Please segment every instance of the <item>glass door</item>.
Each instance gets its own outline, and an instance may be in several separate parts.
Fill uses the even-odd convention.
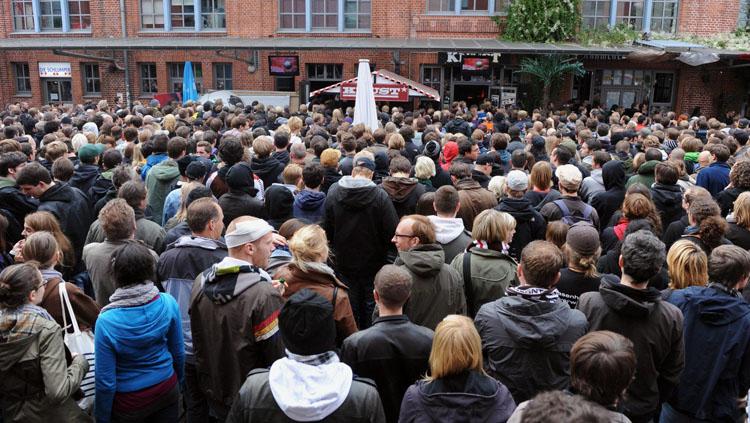
[[[49,103],[72,103],[71,79],[48,79],[44,82],[46,102]]]

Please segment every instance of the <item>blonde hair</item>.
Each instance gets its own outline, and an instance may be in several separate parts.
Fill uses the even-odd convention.
[[[288,243],[289,248],[293,256],[292,263],[304,272],[308,271],[308,267],[306,263],[314,262],[321,263],[325,263],[329,255],[328,242],[325,232],[319,225],[306,225],[296,231]]]
[[[330,168],[334,168],[338,167],[340,156],[341,158],[341,151],[336,149],[330,148],[326,148],[321,154],[320,159],[320,163],[323,167]]]
[[[746,191],[740,194],[734,202],[733,209],[733,214],[735,218],[737,225],[746,229],[750,229],[750,192]]]
[[[180,193],[181,199],[179,208],[177,213],[175,214],[174,219],[178,222],[182,222],[186,221],[187,217],[187,200],[190,192],[203,185],[198,181],[192,181],[181,186]]]
[[[403,137],[398,133],[392,133],[388,140],[388,145],[389,149],[400,150],[404,149],[405,145],[405,141]]]
[[[505,242],[509,235],[516,227],[516,220],[512,215],[492,209],[488,209],[483,211],[475,218],[471,232],[473,239],[486,241],[491,244]]]
[[[252,141],[252,148],[255,155],[262,158],[265,157],[270,156],[274,149],[274,145],[272,139],[268,136],[261,136]]]
[[[421,156],[416,160],[415,170],[415,174],[416,178],[421,179],[429,179],[436,175],[436,171],[435,164],[433,160],[425,156]]]
[[[174,132],[176,128],[176,119],[174,115],[170,114],[169,114],[164,117],[162,124],[162,128],[167,131],[170,132]]]
[[[472,370],[484,373],[481,340],[473,321],[469,317],[458,315],[448,315],[437,325],[433,340],[432,348],[429,359],[430,374],[424,379],[430,381],[459,374],[467,370]]]
[[[292,135],[299,135],[299,133],[303,125],[302,121],[299,117],[295,116],[294,116],[289,119],[287,123]]]
[[[672,245],[667,255],[667,261],[669,280],[668,288],[673,289],[682,289],[691,286],[704,286],[708,281],[708,258],[704,251],[696,244],[688,240],[679,240]]]
[[[498,201],[505,196],[506,180],[506,176],[493,176],[490,180],[488,184],[488,188],[487,189],[493,193]]]

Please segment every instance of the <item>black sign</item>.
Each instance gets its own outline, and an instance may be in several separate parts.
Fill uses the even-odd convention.
[[[474,53],[452,52],[438,52],[438,64],[461,64],[464,57],[488,57],[492,58],[491,63],[496,64],[500,64],[501,53]]]

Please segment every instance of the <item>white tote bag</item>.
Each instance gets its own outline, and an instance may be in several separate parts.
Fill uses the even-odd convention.
[[[94,404],[95,384],[95,373],[94,338],[91,330],[83,331],[80,330],[67,290],[65,281],[61,281],[58,286],[61,304],[63,308],[64,337],[64,341],[70,351],[81,355],[85,357],[89,364],[89,370],[84,377],[81,383],[81,388],[85,397],[78,401],[79,407],[87,411],[92,409]],[[68,326],[67,317],[65,312],[66,308],[71,318],[71,325],[73,329],[73,333],[67,332]]]

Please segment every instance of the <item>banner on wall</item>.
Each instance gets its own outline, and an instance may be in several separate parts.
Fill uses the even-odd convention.
[[[71,64],[68,62],[38,62],[39,72],[39,76],[43,78],[53,77],[60,78],[68,78],[72,77]]]
[[[373,84],[373,92],[375,97],[375,101],[407,102],[409,97],[409,90],[407,86],[402,84]],[[341,92],[340,96],[341,100],[352,100],[356,99],[356,92],[357,88],[356,83],[345,83],[341,85]]]

